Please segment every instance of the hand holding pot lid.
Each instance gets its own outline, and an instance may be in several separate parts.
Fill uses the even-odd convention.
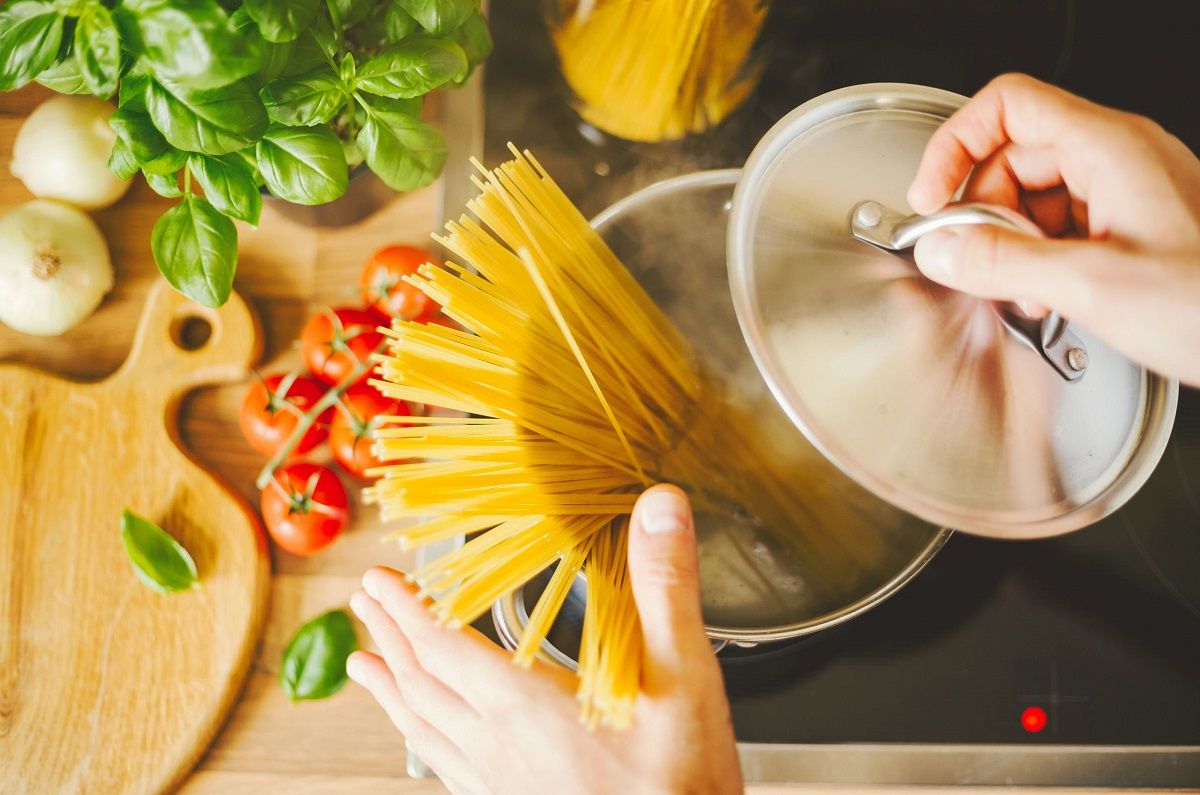
[[[975,533],[1005,537],[1038,537],[1076,530],[1116,510],[1140,487],[1162,454],[1173,419],[1178,385],[1131,362],[1092,330],[1096,317],[1053,292],[979,290],[983,299],[923,279],[903,249],[916,243],[920,256],[952,238],[1018,241],[1027,248],[1085,245],[1043,240],[1011,219],[1018,198],[988,191],[998,178],[995,158],[980,168],[967,186],[969,198],[1008,206],[976,209],[970,226],[913,219],[906,195],[930,140],[928,167],[941,177],[927,177],[914,188],[927,212],[944,205],[971,167],[974,150],[953,137],[962,124],[940,125],[967,101],[961,96],[919,86],[881,84],[846,88],[811,100],[778,123],[755,148],[735,195],[729,240],[730,281],[742,330],[771,389],[798,428],[841,469],[882,498],[928,521]],[[873,202],[865,220],[920,233],[875,240],[854,225],[864,202]],[[1040,302],[1064,314],[1030,315],[1008,299]],[[1014,152],[991,140],[992,151]],[[1103,222],[1091,206],[1092,227]]]

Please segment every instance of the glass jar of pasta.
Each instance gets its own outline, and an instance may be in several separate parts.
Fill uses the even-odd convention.
[[[768,0],[547,0],[546,17],[564,77],[577,98],[579,112],[586,121],[606,133],[629,140],[650,142],[678,139],[690,133],[701,132],[725,119],[752,91],[761,73],[762,61],[753,54],[767,12]]]

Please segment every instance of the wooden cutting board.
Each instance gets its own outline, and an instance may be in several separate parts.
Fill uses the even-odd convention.
[[[247,503],[188,457],[177,444],[176,411],[181,396],[198,385],[242,379],[260,351],[256,318],[237,294],[216,311],[193,303],[159,282],[150,292],[127,360],[115,374],[97,383],[75,383],[20,365],[0,365],[0,781],[5,791],[27,793],[155,793],[175,786],[204,752],[234,702],[252,662],[267,605],[270,569],[262,528]],[[126,507],[160,525],[190,551],[198,567],[200,590],[162,595],[138,581],[120,541],[119,516]],[[208,339],[189,351],[208,327]]]

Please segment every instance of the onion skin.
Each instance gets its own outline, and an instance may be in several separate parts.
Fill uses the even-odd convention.
[[[17,331],[46,336],[61,334],[91,314],[112,287],[114,279],[108,248],[102,233],[86,213],[67,204],[48,200],[34,200],[19,206],[0,218],[0,321]]]
[[[35,196],[67,202],[81,208],[92,210],[107,207],[121,198],[129,188],[132,179],[119,180],[108,168],[107,161],[117,136],[107,121],[114,108],[107,102],[94,97],[79,95],[63,95],[48,100],[37,107],[23,123],[16,136],[10,169]]]

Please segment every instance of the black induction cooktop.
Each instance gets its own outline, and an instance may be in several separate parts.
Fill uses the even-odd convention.
[[[913,783],[1044,783],[1200,785],[1200,391],[1183,391],[1172,441],[1152,479],[1124,509],[1095,526],[1052,541],[1000,542],[956,535],[914,581],[881,606],[839,627],[790,643],[724,651],[721,657],[748,778]],[[767,66],[762,86],[747,105],[716,130],[675,143],[644,145],[612,140],[580,124],[558,72],[535,1],[495,0],[492,11],[496,50],[486,74],[486,161],[504,160],[507,141],[532,149],[587,214],[655,180],[698,169],[739,166],[762,134],[783,115],[812,96],[857,82],[920,82],[969,95],[1002,71],[1024,71],[1110,105],[1152,116],[1200,151],[1200,108],[1189,80],[1200,73],[1200,55],[1191,0],[1139,2],[940,0],[841,2],[775,0],[763,45]],[[902,761],[909,753],[925,753],[923,764]]]

